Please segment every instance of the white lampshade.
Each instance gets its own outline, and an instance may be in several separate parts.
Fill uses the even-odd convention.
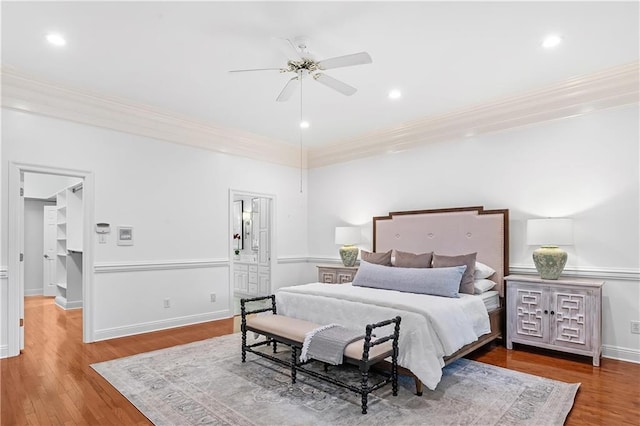
[[[573,245],[573,223],[572,219],[564,218],[547,218],[545,219],[531,219],[527,221],[527,245]]]
[[[347,245],[351,245],[358,244],[361,239],[361,231],[359,227],[335,227],[335,244]]]

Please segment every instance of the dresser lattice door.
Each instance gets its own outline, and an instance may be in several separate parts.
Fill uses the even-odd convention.
[[[591,350],[591,336],[587,331],[591,329],[590,324],[590,298],[588,292],[570,291],[557,290],[552,292],[551,297],[553,313],[551,320],[552,342],[554,345],[587,350]]]
[[[522,340],[529,340],[539,342],[548,342],[548,315],[544,313],[547,305],[547,292],[538,287],[530,287],[524,286],[517,289],[515,293],[516,299],[515,338]]]

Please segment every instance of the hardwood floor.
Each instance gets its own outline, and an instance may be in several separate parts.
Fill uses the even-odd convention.
[[[108,383],[90,368],[89,364],[231,333],[233,329],[233,319],[225,320],[89,344],[81,343],[81,310],[64,311],[54,306],[52,298],[30,297],[25,300],[25,349],[22,356],[0,360],[1,378],[0,425],[111,425],[149,425],[148,420]],[[470,358],[490,364],[566,382],[582,382],[574,406],[567,420],[567,425],[640,425],[640,365],[607,359],[603,359],[600,367],[591,367],[590,358],[546,352],[523,347],[510,351],[498,345],[476,351]]]

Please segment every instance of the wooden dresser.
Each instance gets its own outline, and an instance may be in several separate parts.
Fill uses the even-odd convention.
[[[358,268],[357,266],[351,267],[346,267],[342,265],[317,265],[318,271],[318,281],[323,283],[332,284],[340,284],[348,282],[352,282]]]
[[[592,357],[594,366],[599,366],[602,345],[601,338],[601,314],[603,281],[570,279],[544,280],[535,276],[510,275],[505,278],[507,289],[507,349],[512,349],[514,343],[525,344],[543,348],[585,355]]]

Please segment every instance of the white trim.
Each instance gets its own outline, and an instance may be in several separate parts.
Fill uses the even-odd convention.
[[[270,208],[269,223],[270,229],[269,242],[270,248],[269,271],[269,291],[271,292],[275,288],[273,278],[275,275],[275,266],[277,262],[277,243],[276,239],[277,233],[277,198],[275,194],[264,193],[246,190],[241,190],[229,188],[228,197],[229,195],[228,206],[228,229],[229,235],[233,235],[234,226],[233,221],[233,203],[236,197],[255,197],[266,198],[270,200]],[[231,258],[229,264],[229,279],[228,288],[230,296],[228,309],[230,313],[235,311],[234,302],[235,287],[234,266],[235,260]],[[231,253],[233,241],[229,238],[228,253]]]
[[[284,256],[286,257],[281,257],[277,258],[277,263],[280,264],[291,264],[304,263],[308,263],[310,258],[304,257]]]
[[[42,288],[38,288],[40,289],[25,289],[24,292],[24,296],[27,297],[37,296],[41,296],[44,294]]]
[[[399,152],[425,145],[432,142],[464,138],[466,134],[471,133],[476,137],[485,134],[586,114],[585,106],[589,107],[590,112],[638,103],[639,97],[638,89],[640,68],[637,62],[621,65],[588,75],[576,77],[535,90],[435,116],[429,116],[344,140],[336,141],[329,145],[310,148],[308,154],[308,168],[316,168],[359,159],[370,156]]]
[[[80,299],[80,301],[69,301],[62,297],[58,296],[57,296],[54,301],[55,304],[60,308],[64,310],[69,310],[80,309],[83,307],[83,303]]]
[[[637,349],[619,347],[607,345],[602,345],[602,357],[640,364],[640,350],[635,350]]]
[[[119,327],[108,328],[95,331],[94,336],[96,341],[122,337],[157,331],[196,324],[233,317],[232,311],[226,310],[218,311],[160,320]]]
[[[0,345],[0,358],[7,358],[8,356],[8,346],[6,345]]]
[[[435,116],[426,117],[345,140],[335,141],[330,145],[313,148],[302,152],[303,167],[314,168],[359,159],[364,157],[402,151],[437,141],[461,138],[470,131],[476,136],[584,114],[584,106],[589,105],[590,112],[638,103],[639,65],[637,61],[587,75],[573,78],[535,90]],[[127,100],[91,92],[41,79],[6,67],[0,67],[2,82],[2,106],[10,109],[53,117],[228,154],[242,156],[292,167],[300,167],[300,148],[277,140],[235,129],[224,128]]]
[[[227,154],[246,157],[292,167],[300,167],[300,147],[282,142],[282,141],[235,129],[225,128],[128,100],[88,91],[39,78],[19,71],[14,68],[0,67],[2,83],[2,106],[10,109],[52,117],[152,138]]]
[[[565,268],[562,274],[563,277],[588,278],[608,280],[635,281],[640,281],[640,270],[628,268],[613,268],[601,267],[599,268]],[[509,270],[511,274],[538,275],[538,273],[534,266],[524,265],[510,265]]]
[[[127,262],[114,262],[110,263],[104,262],[95,264],[94,271],[96,274],[101,273],[129,272],[138,272],[164,270],[191,269],[201,268],[228,267],[230,263],[228,259],[188,259],[184,260],[145,261]]]
[[[82,306],[84,306],[82,318],[83,336],[83,342],[88,343],[93,342],[94,310],[93,290],[94,236],[92,225],[94,221],[94,174],[90,171],[22,163],[10,161],[9,165],[8,198],[8,221],[9,227],[7,276],[8,274],[7,301],[7,356],[17,356],[20,352],[20,333],[21,329],[19,325],[21,300],[23,290],[20,286],[20,266],[19,255],[21,220],[19,212],[20,188],[20,179],[21,173],[28,172],[69,176],[82,178],[85,191],[83,195],[83,244],[84,248],[82,282],[83,299]]]

